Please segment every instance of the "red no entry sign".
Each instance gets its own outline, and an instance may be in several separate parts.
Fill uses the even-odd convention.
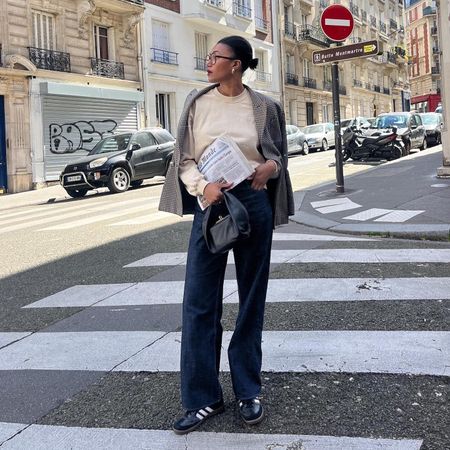
[[[340,42],[349,37],[353,30],[354,24],[353,16],[349,9],[339,4],[333,4],[324,9],[320,21],[322,30],[327,37],[331,40]]]

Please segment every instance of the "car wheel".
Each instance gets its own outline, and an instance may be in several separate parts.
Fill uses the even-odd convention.
[[[327,151],[329,148],[328,143],[326,139],[323,139],[322,142],[321,150],[323,151]]]
[[[309,147],[307,142],[305,140],[302,146],[302,151],[303,155],[308,155],[309,153]]]
[[[435,139],[435,144],[437,145],[441,144],[441,133],[437,133]]]
[[[130,176],[127,170],[122,167],[118,167],[113,170],[109,178],[108,183],[108,188],[111,192],[116,193],[125,192],[129,188],[130,182]]]
[[[423,140],[423,142],[421,146],[420,145],[419,150],[426,150],[427,148],[427,141],[426,136]]]
[[[138,187],[142,185],[144,180],[134,180],[136,181],[131,181],[130,184],[131,187]]]
[[[86,189],[66,189],[67,194],[71,197],[74,198],[80,198],[85,196],[88,190]]]

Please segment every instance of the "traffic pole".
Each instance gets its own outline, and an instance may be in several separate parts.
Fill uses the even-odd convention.
[[[341,133],[340,114],[339,89],[339,68],[337,62],[332,62],[332,86],[333,108],[334,129],[335,135],[335,149],[336,171],[336,192],[341,193],[345,193],[344,184],[343,166]]]

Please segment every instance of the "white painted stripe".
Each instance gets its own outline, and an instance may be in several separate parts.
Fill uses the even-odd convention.
[[[328,206],[344,204],[348,203],[350,201],[351,203],[351,200],[347,197],[339,197],[341,198],[336,198],[327,200],[315,201],[310,203],[313,208],[318,208]]]
[[[138,225],[145,224],[162,221],[169,221],[175,223],[182,221],[187,221],[192,220],[193,215],[180,217],[176,215],[168,213],[162,212],[157,212],[155,213],[149,214],[129,219],[111,224],[109,226],[119,226]]]
[[[83,370],[108,371],[142,349],[151,344],[163,336],[164,332],[140,332],[135,331],[129,332],[116,332],[112,331],[100,332],[95,331],[86,333],[76,332],[46,333],[35,333],[0,350],[0,369],[8,367],[12,370],[26,369],[59,370]],[[8,333],[0,333],[0,339],[8,338]]]
[[[18,433],[28,426],[27,424],[12,423],[8,423],[0,422],[0,446],[1,446],[3,442],[11,438]]]
[[[18,332],[11,332],[9,333],[0,333],[0,348],[12,343],[12,342],[17,341],[31,334],[30,332],[26,332],[22,333]]]
[[[343,219],[349,220],[364,221],[392,212],[394,210],[376,208],[373,208],[366,210],[356,214],[345,217]]]
[[[300,279],[279,279],[269,280],[267,296],[267,302],[350,301],[395,300],[439,300],[450,299],[450,277],[422,278],[322,278]],[[90,306],[103,307],[158,305],[165,304],[182,304],[184,281],[150,282],[96,285],[80,285],[69,288],[26,306],[23,308],[70,307]],[[238,303],[237,285],[235,280],[224,280],[224,303]]]
[[[307,435],[232,433],[194,432],[182,437],[174,435],[173,431],[158,430],[68,427],[45,425],[32,425],[2,446],[8,450],[21,450],[25,449],[44,450],[61,449],[84,450],[90,448],[101,450],[132,449],[137,450],[148,450],[150,445],[152,450],[168,450],[204,449],[253,450],[257,450],[273,448],[274,441],[278,450],[297,448],[304,450],[335,450],[339,449],[352,450],[419,450],[422,444],[421,440],[323,436]],[[15,427],[19,431],[27,426],[19,424],[0,423],[0,437],[4,429],[9,434]]]
[[[32,227],[48,223],[59,222],[70,218],[77,217],[87,214],[95,215],[99,211],[117,208],[117,204],[111,203],[107,203],[99,205],[87,207],[80,212],[79,210],[74,211],[70,208],[70,212],[62,214],[54,214],[50,217],[41,218],[36,220],[27,221],[26,223],[21,223],[4,227],[0,227],[0,234]],[[132,199],[121,203],[121,206],[124,210],[130,204],[146,202],[148,204],[147,199]]]
[[[286,233],[278,232],[273,234],[273,240],[276,241],[347,241],[375,241],[376,239],[358,237],[354,236],[349,237],[345,236],[338,236],[323,234],[308,234],[290,233]]]
[[[312,372],[397,373],[450,376],[450,332],[446,331],[295,331],[265,331],[263,335],[263,370],[283,372]],[[181,333],[128,332],[77,332],[35,333],[0,350],[0,370],[66,370],[123,371],[178,372]],[[222,352],[222,369],[228,371],[227,354]],[[232,333],[227,331],[224,335],[224,349],[228,346]]]
[[[335,212],[343,211],[348,210],[359,208],[362,206],[349,200],[347,203],[343,203],[339,205],[329,206],[315,209],[319,212],[323,214],[327,214]]]
[[[346,19],[341,19],[325,18],[324,23],[325,21],[325,25],[336,26],[350,27],[350,20]]]
[[[400,222],[404,222],[426,211],[424,210],[397,210],[399,211],[394,211],[384,216],[374,220],[377,222],[396,222],[394,223]]]
[[[274,263],[334,263],[338,262],[351,263],[393,263],[397,262],[414,263],[432,262],[443,263],[450,263],[450,249],[330,249],[313,249],[311,250],[272,250],[271,255],[271,262]],[[182,252],[175,253],[157,253],[129,264],[123,267],[173,266],[186,264],[186,253]],[[228,264],[234,264],[234,258],[231,251],[228,258]]]
[[[151,209],[156,206],[159,202],[152,202],[146,201],[145,204],[124,209],[121,204],[109,205],[113,207],[117,210],[112,212],[103,214],[93,215],[90,217],[64,223],[44,228],[38,231],[63,230],[68,229],[75,228],[118,217],[137,212],[146,211],[151,215]]]

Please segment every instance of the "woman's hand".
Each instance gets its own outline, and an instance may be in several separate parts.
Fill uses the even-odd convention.
[[[203,195],[206,200],[209,204],[215,204],[220,203],[223,199],[223,195],[222,190],[232,187],[233,183],[208,183],[203,191]]]
[[[277,163],[272,160],[267,160],[266,162],[256,167],[254,172],[249,178],[252,182],[251,187],[256,190],[260,190],[264,189],[266,185],[268,180],[277,172]]]

